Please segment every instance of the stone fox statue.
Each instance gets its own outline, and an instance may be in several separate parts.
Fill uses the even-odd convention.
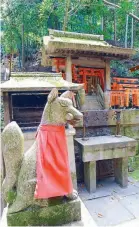
[[[28,151],[24,153],[24,139],[23,134],[17,123],[13,121],[7,125],[4,129],[2,133],[2,149],[5,166],[6,174],[2,187],[4,198],[9,204],[8,213],[14,213],[23,210],[28,207],[33,205],[37,205],[43,207],[48,205],[48,199],[35,199],[34,195],[36,183],[36,161],[37,143],[37,139]],[[71,124],[74,123],[82,118],[82,114],[77,109],[73,107],[71,99],[72,93],[69,91],[64,92],[59,98],[58,95],[58,90],[55,88],[53,88],[48,97],[48,101],[45,106],[42,117],[40,125],[65,125],[68,120]],[[76,199],[78,195],[74,189],[72,193],[66,196],[71,199]]]

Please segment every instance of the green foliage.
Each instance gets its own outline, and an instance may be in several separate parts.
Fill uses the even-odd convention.
[[[133,177],[133,179],[136,179],[134,180],[139,181],[139,169],[136,169],[136,170],[130,173],[129,176]]]
[[[29,0],[3,0],[2,3],[2,14],[4,34],[2,38],[2,44],[4,47],[6,53],[19,52],[21,53],[22,41],[22,26],[24,26],[24,38],[25,52],[29,52],[29,48],[37,48],[40,46],[41,42],[43,36],[48,34],[48,28],[58,29],[62,30],[66,9],[66,1],[60,0]],[[126,14],[133,11],[139,17],[139,4],[138,0],[131,1],[127,0],[111,0],[112,3],[117,4],[122,8],[115,8],[104,4],[103,0],[70,0],[69,5],[68,12],[67,25],[66,27],[68,31],[88,33],[99,34],[104,34],[105,39],[113,40],[114,36],[114,14],[116,15],[117,33],[117,39],[120,43],[124,43],[125,32]],[[139,46],[137,38],[139,35],[139,23],[134,20],[134,45]],[[128,46],[130,46],[131,38],[131,17],[129,18]]]
[[[137,53],[129,60],[113,61],[111,61],[111,76],[123,76],[134,77],[138,77],[139,79],[139,70],[132,72],[130,72],[130,68],[134,66],[139,65],[139,51],[137,51]]]

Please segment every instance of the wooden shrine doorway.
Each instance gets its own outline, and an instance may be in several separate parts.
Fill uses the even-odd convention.
[[[103,91],[104,91],[104,69],[98,68],[78,66],[79,65],[72,64],[72,82],[77,83],[84,83],[86,94],[90,94],[93,92],[97,89],[97,85],[98,83]],[[54,65],[56,69],[56,72],[62,72],[62,75],[65,80],[66,78],[65,71],[66,63],[66,59],[64,58],[56,57],[58,58],[54,58]]]
[[[85,90],[87,94],[89,94],[93,92],[97,89],[97,85],[98,83],[104,92],[104,69],[99,69],[88,67],[84,67],[72,65],[72,81],[78,83],[84,83],[85,87]]]

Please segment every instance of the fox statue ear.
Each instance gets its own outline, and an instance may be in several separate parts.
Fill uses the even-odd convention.
[[[48,102],[50,103],[54,101],[58,96],[58,90],[55,88],[53,88],[49,94],[48,97]]]
[[[72,101],[74,94],[74,93],[70,91],[67,91],[63,93],[60,97],[67,98],[71,99]]]

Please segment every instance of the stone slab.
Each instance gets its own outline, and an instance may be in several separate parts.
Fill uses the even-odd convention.
[[[120,200],[120,204],[121,204],[125,207],[126,207],[127,210],[131,213],[132,213],[132,214],[135,218],[139,218],[139,194],[135,194],[137,195],[126,196],[122,199]]]
[[[126,222],[122,223],[118,225],[115,226],[118,227],[138,227],[139,225],[139,218],[137,219],[136,219]]]
[[[117,158],[129,156],[134,156],[136,152],[135,153],[136,145],[137,143],[135,139],[129,138],[124,136],[120,137],[116,137],[112,135],[108,135],[110,136],[105,136],[89,137],[89,139],[85,141],[80,138],[76,138],[75,140],[79,145],[81,149],[82,153],[82,158],[83,162],[95,161],[100,160]]]
[[[85,206],[86,206],[93,218],[96,222],[98,226],[110,226],[117,225],[125,221],[128,221],[134,219],[134,215],[131,214],[125,207],[121,205],[117,199],[112,196],[107,196],[109,197],[100,198],[88,201],[84,201]]]
[[[123,197],[134,195],[139,194],[139,188],[137,187],[135,186],[137,185],[133,185],[129,183],[128,182],[128,187],[127,188],[123,188],[119,187],[115,188],[115,190],[113,192],[114,196],[120,199],[125,198]]]
[[[74,221],[78,221],[81,220],[81,209],[80,200],[78,199],[73,201],[68,202],[66,201],[59,204],[48,206],[50,207],[37,208],[39,207],[31,207],[23,211],[12,214],[7,214],[7,222],[9,226],[53,226],[66,224]]]
[[[80,197],[83,201],[85,200],[98,199],[96,198],[106,197],[111,195],[114,196],[119,199],[122,199],[123,197],[132,195],[139,194],[139,182],[132,182],[130,177],[130,181],[128,181],[128,187],[124,188],[120,187],[115,181],[114,177],[109,177],[111,178],[106,178],[102,180],[97,181],[97,188],[96,192],[92,193],[89,193],[86,188],[84,184],[78,184],[78,190]]]
[[[119,199],[122,199],[123,197],[132,195],[139,194],[139,188],[137,187],[139,182],[132,183],[132,181],[130,182],[129,180],[128,185],[128,187],[126,188],[122,188],[116,183],[114,178],[113,177],[109,177],[111,178],[108,178],[101,180],[97,182],[97,188],[96,192],[92,193],[89,193],[85,187],[85,185],[83,184],[78,184],[78,190],[80,197],[83,201],[87,200],[96,199],[98,198],[110,196],[114,196]]]
[[[81,186],[79,186],[78,189],[79,194],[81,199],[83,200],[81,201],[91,200],[99,198],[106,197],[111,195],[111,191],[108,191],[106,187],[106,190],[105,187],[101,186],[104,188],[102,190],[98,190],[101,188],[97,188],[96,192],[92,193],[89,193],[85,187],[84,188]]]
[[[92,218],[96,221],[97,225],[102,226],[111,226],[116,225],[116,226],[122,223],[132,223],[131,219],[134,219],[139,218],[138,214],[139,208],[138,209],[139,203],[138,199],[139,195],[139,188],[135,185],[138,185],[139,182],[136,181],[130,177],[129,178],[129,183],[127,188],[122,188],[117,184],[115,182],[113,177],[112,177],[101,180],[100,179],[97,183],[97,189],[95,193],[88,193],[88,192],[85,187],[84,184],[78,184],[78,189],[80,198],[82,199],[88,210],[92,216]],[[111,206],[110,200],[112,201],[112,205]],[[130,203],[131,200],[131,205]],[[128,225],[131,226],[133,225]]]

